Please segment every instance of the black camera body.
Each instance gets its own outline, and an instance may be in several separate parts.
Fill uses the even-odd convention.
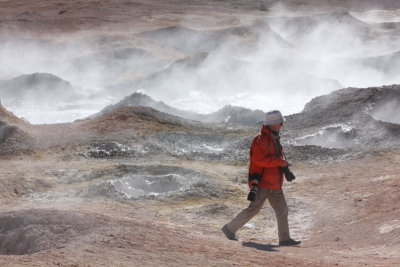
[[[249,178],[248,178],[251,184],[249,193],[247,197],[247,200],[251,201],[255,201],[258,187],[258,184],[261,179],[261,175],[259,174],[249,174]],[[290,182],[294,180],[296,178],[294,174],[290,171],[289,167],[285,166],[287,167],[278,167],[281,169],[284,174],[287,181]]]
[[[261,179],[261,175],[256,173],[257,174],[249,174],[249,178],[248,178],[251,183],[251,185],[249,193],[247,197],[247,200],[251,201],[255,201],[256,199],[257,190],[258,186],[258,183]]]

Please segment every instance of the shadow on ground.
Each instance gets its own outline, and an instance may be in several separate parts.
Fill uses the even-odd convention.
[[[242,242],[242,245],[246,247],[254,248],[260,250],[270,252],[279,252],[279,250],[274,249],[280,247],[277,245],[263,244],[252,242]]]

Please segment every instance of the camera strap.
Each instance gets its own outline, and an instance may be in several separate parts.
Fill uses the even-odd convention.
[[[283,157],[285,161],[286,160],[287,162],[287,158],[282,148]]]

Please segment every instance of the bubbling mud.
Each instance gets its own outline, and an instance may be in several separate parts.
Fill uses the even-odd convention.
[[[168,198],[179,199],[191,197],[217,197],[221,192],[219,186],[209,177],[197,171],[174,166],[156,165],[147,165],[143,166],[120,166],[117,171],[110,179],[97,183],[89,188],[88,192],[90,196],[101,196],[109,198],[114,198],[124,200],[133,200],[143,198]]]
[[[178,174],[170,173],[171,174],[151,175],[128,175],[116,180],[110,181],[117,191],[121,192],[128,197],[137,197],[147,195],[152,195],[156,196],[160,194],[182,190],[186,185],[182,182],[185,178]]]

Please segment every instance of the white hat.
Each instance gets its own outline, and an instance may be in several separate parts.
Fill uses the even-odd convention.
[[[268,125],[279,124],[284,122],[284,119],[280,111],[276,110],[272,110],[274,111],[267,112],[266,115],[266,119],[264,125]]]

